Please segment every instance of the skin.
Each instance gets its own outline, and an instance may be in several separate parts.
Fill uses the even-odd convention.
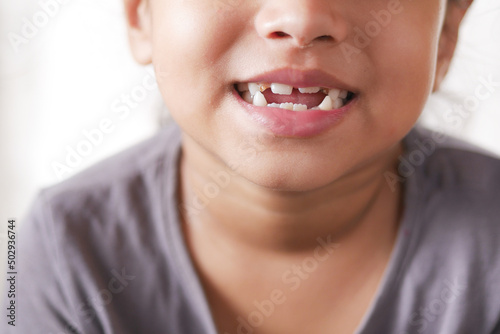
[[[373,19],[369,11],[387,9],[388,0],[275,0],[271,1],[219,0],[125,0],[131,48],[137,61],[144,64],[154,63],[162,95],[173,117],[183,130],[182,156],[180,163],[179,199],[180,203],[191,203],[212,180],[211,174],[224,172],[230,175],[230,183],[221,188],[204,209],[194,214],[181,212],[186,241],[203,284],[215,320],[220,332],[236,333],[238,315],[246,318],[255,308],[253,301],[268,299],[273,288],[289,292],[291,287],[283,281],[283,273],[313,254],[318,244],[317,237],[329,237],[341,246],[300,283],[300,289],[286,295],[286,300],[254,333],[294,333],[305,323],[310,332],[352,333],[358,325],[375,293],[392,251],[402,210],[403,188],[391,191],[383,176],[386,171],[395,171],[398,157],[402,152],[401,140],[416,122],[430,93],[438,88],[446,73],[455,48],[459,25],[470,3],[439,0],[401,1],[402,11],[391,17],[391,23],[349,60],[342,51],[342,42],[354,45],[355,27],[363,27]],[[326,132],[307,138],[287,138],[275,136],[248,118],[232,95],[233,85],[265,72],[284,67],[306,70],[320,68],[355,88],[359,100],[344,118]]]

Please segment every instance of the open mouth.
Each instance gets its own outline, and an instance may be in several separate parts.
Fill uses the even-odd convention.
[[[234,85],[240,96],[248,103],[260,107],[278,108],[295,111],[305,112],[309,110],[321,110],[326,111],[339,109],[345,106],[354,99],[355,94],[349,91],[335,88],[313,87],[295,87],[284,84],[276,83],[253,82],[249,83],[241,83]]]

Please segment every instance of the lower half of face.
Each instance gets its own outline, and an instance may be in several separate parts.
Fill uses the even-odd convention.
[[[394,159],[394,151],[402,137],[411,129],[421,112],[431,90],[435,72],[437,48],[445,2],[437,0],[412,1],[408,0],[310,0],[296,1],[280,0],[251,2],[242,0],[190,1],[171,0],[153,2],[154,46],[154,63],[161,92],[172,115],[196,148],[184,147],[203,152],[220,163],[220,169],[231,169],[247,180],[264,187],[283,190],[304,191],[322,187],[370,166],[389,165]]]

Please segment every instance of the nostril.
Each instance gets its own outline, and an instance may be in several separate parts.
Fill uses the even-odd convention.
[[[278,32],[274,32],[269,36],[272,38],[278,38],[289,37],[290,35],[286,33],[281,31],[276,31]]]
[[[285,32],[281,31],[274,31],[268,35],[268,38],[273,39],[282,39],[284,38],[293,37],[293,36]],[[309,46],[315,41],[329,42],[334,41],[334,38],[330,35],[320,35],[312,40],[306,45]],[[302,44],[306,44],[301,42],[303,41],[298,41]]]
[[[316,40],[321,41],[332,41],[333,39],[333,37],[328,35],[324,35],[317,37]]]

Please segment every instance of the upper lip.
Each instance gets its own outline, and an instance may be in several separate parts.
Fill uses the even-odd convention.
[[[296,88],[317,87],[346,90],[355,93],[354,88],[330,74],[324,71],[318,69],[308,70],[301,70],[290,68],[283,68],[264,73],[250,78],[244,81],[239,82],[253,82],[278,83],[292,86]]]

